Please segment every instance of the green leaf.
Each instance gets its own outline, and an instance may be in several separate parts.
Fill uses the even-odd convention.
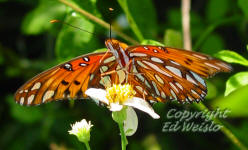
[[[225,96],[229,95],[232,92],[243,86],[248,85],[248,72],[240,72],[236,74],[229,78],[227,82],[226,83],[226,87]]]
[[[176,8],[172,8],[168,10],[167,9],[166,15],[168,19],[168,23],[170,27],[173,27],[179,30],[180,28],[181,30],[182,25],[182,21],[181,19],[182,17],[180,8],[174,9]]]
[[[63,25],[63,26],[57,38],[56,45],[56,53],[59,58],[65,59],[70,58],[87,53],[91,52],[98,47],[98,43],[96,37],[92,34],[90,33],[94,33],[95,29],[95,24],[90,21],[84,17],[75,12],[76,11],[71,10],[68,14],[65,19],[65,22],[78,27],[82,27],[83,29],[87,30],[87,32],[76,29],[66,25]]]
[[[143,40],[141,43],[141,45],[152,45],[159,46],[163,46],[165,45],[157,41],[151,40]]]
[[[227,50],[223,50],[219,52],[215,55],[215,56],[227,62],[232,63],[236,63],[241,65],[248,66],[248,60],[243,57],[237,53],[233,51]]]
[[[229,109],[231,111],[230,116],[233,117],[247,117],[248,115],[248,104],[247,97],[248,85],[247,85],[243,87],[242,87],[228,95],[227,97],[221,98],[213,101],[212,106],[213,107],[219,107],[221,109]]]
[[[229,6],[230,1],[228,0],[209,0],[207,6],[206,12],[207,16],[207,19],[212,22],[224,17],[227,13],[228,12],[230,7]],[[219,5],[220,7],[218,7]],[[221,9],[219,8],[221,7]]]
[[[211,99],[215,98],[218,93],[218,88],[217,90],[216,86],[213,82],[207,81],[206,82],[207,86],[207,90],[208,90],[207,94],[205,98],[207,99]]]
[[[238,5],[243,12],[246,17],[248,18],[248,0],[238,0]]]
[[[222,37],[217,34],[213,33],[211,34],[205,39],[203,44],[200,47],[200,51],[206,54],[213,55],[211,54],[215,54],[219,52],[219,50],[223,49],[225,44],[224,45],[224,41]]]
[[[98,12],[96,5],[96,0],[72,0],[77,6],[87,11],[88,12],[89,12],[99,18],[101,18],[101,14]]]
[[[165,32],[164,40],[165,46],[170,47],[179,48],[183,48],[182,33],[178,31],[171,29],[167,29]]]
[[[140,41],[144,40],[144,38],[151,38],[156,36],[157,32],[156,15],[155,10],[153,4],[151,0],[117,0],[124,11],[127,17],[129,23],[133,31],[139,40]]]
[[[39,120],[43,117],[41,109],[37,107],[32,107],[22,106],[14,102],[14,98],[11,96],[7,96],[6,100],[9,105],[10,109],[10,113],[12,117],[19,121],[23,123],[33,123]]]
[[[49,22],[50,21],[54,19],[62,19],[62,18],[65,14],[65,10],[66,10],[64,5],[59,3],[55,1],[44,0],[40,0],[38,7],[33,10],[26,15],[22,23],[22,25],[21,29],[23,33],[28,34],[34,35],[39,34],[47,30],[53,26],[54,25]]]
[[[94,53],[101,52],[105,52],[109,49],[105,48],[100,48],[102,49],[98,49],[94,51]]]

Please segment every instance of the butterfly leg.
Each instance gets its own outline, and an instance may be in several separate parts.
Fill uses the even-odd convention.
[[[128,70],[125,72],[129,75],[137,75],[141,74],[141,75],[145,73],[140,73],[136,72],[132,71],[134,72],[131,72],[131,67],[129,67],[131,64],[131,62],[134,69],[135,66],[134,61],[134,57],[132,61],[131,59],[127,65],[126,64],[125,70]]]
[[[101,59],[100,58],[99,64],[101,64],[101,63],[105,58],[110,51],[109,48]]]
[[[146,100],[145,97],[145,90],[143,88],[143,92],[142,96],[143,94],[143,99]]]
[[[101,73],[101,76],[104,76],[112,74],[117,72],[118,71],[123,70],[121,69],[117,69],[119,70],[114,70],[103,73]]]

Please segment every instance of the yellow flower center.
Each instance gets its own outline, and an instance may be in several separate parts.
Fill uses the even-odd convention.
[[[128,84],[120,85],[121,84],[117,85],[114,84],[113,86],[106,89],[107,92],[106,97],[109,101],[110,103],[114,103],[119,102],[119,104],[123,104],[127,99],[131,98],[135,95],[135,91],[133,90],[132,86]]]

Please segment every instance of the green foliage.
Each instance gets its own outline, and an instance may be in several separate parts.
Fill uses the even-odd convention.
[[[40,1],[37,7],[25,16],[25,17],[22,23],[22,27],[21,28],[23,33],[33,35],[40,34],[45,31],[46,31],[52,27],[54,26],[48,22],[51,20],[56,19],[62,19],[62,18],[65,14],[65,9],[66,7],[60,3],[59,3],[55,1],[44,0],[40,0]]]
[[[207,19],[211,22],[215,21],[222,18],[226,16],[226,14],[230,11],[231,7],[229,6],[230,4],[230,0],[209,0],[208,4],[206,8],[206,11]],[[221,10],[220,8],[221,6]],[[220,7],[217,7],[218,6]]]
[[[236,74],[229,78],[227,82],[226,83],[226,87],[225,96],[229,95],[232,92],[243,86],[248,85],[248,72],[240,72]]]
[[[75,32],[75,28],[72,27],[67,25],[64,25],[58,35],[56,42],[56,53],[59,59],[66,59],[78,56],[87,53],[91,52],[96,49],[99,45],[94,34],[96,31],[96,24],[89,20],[85,17],[80,14],[80,13],[76,12],[70,8],[67,8],[67,14],[64,20],[65,22],[77,27],[82,27],[83,32],[79,30],[79,31]],[[98,13],[98,12],[96,8],[95,1],[93,0],[74,0],[73,2],[75,3],[77,7],[79,7],[83,8],[92,13],[98,17],[102,16]]]
[[[63,25],[63,26],[57,38],[56,43],[56,53],[59,59],[60,58],[71,58],[86,53],[88,53],[97,48],[97,43],[95,39],[93,34],[95,30],[95,27],[93,23],[88,20],[84,17],[75,12],[76,11],[71,10],[68,14],[65,19],[65,22],[69,22],[69,23],[74,25],[75,26],[82,26],[86,28],[88,32],[80,31],[75,32],[75,28],[73,28],[67,25]]]
[[[244,57],[233,51],[228,50],[225,50],[221,51],[215,55],[217,57],[227,62],[232,63],[236,63],[241,65],[248,66],[248,60],[244,58]]]
[[[244,95],[247,95],[248,87],[248,85],[246,85],[233,92],[226,97],[218,99],[212,102],[212,106],[214,107],[218,107],[222,109],[226,109],[227,108],[231,111],[230,116],[235,117],[247,117],[248,115],[248,111],[247,106],[248,108],[247,97]]]
[[[168,29],[165,31],[164,40],[165,46],[169,47],[182,48],[183,48],[182,33],[172,29]]]
[[[13,101],[13,96],[8,96],[6,99],[9,104],[10,108],[10,112],[12,116],[13,117],[17,120],[23,123],[27,123],[30,124],[40,120],[42,117],[43,116],[42,111],[40,108],[30,107],[24,107],[19,105],[15,105],[17,104]]]
[[[207,96],[204,98],[208,99],[212,99],[215,98],[218,94],[218,90],[215,84],[213,83],[215,82],[211,82],[207,81],[206,84],[207,82],[208,91]]]
[[[204,42],[201,47],[201,52],[206,53],[204,54],[208,54],[210,55],[218,53],[218,51],[224,48],[224,42],[222,37],[217,34],[213,33],[214,34],[209,35],[207,39]]]
[[[248,0],[238,0],[238,5],[243,12],[246,17],[247,19],[248,17],[248,8],[247,10],[248,6]]]
[[[140,43],[143,45],[154,45],[159,46],[163,46],[165,45],[157,41],[151,40],[144,40]]]
[[[125,13],[127,17],[127,19],[133,31],[137,37],[139,41],[143,41],[145,37],[146,38],[151,38],[156,36],[157,27],[156,26],[156,14],[151,0],[118,0],[119,3]],[[140,16],[141,14],[146,17],[142,17]]]
[[[95,53],[98,52],[105,52],[109,49],[105,48],[100,48],[102,49],[98,49],[94,51]]]

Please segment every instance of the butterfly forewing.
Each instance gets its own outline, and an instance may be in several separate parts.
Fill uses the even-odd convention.
[[[62,64],[55,67],[36,76],[25,84],[19,89],[17,91],[15,95],[15,99],[17,103],[24,105],[35,105],[55,100],[63,100],[68,99],[83,98],[88,97],[84,93],[89,87],[93,87],[104,88],[104,83],[101,84],[102,77],[101,76],[101,70],[105,67],[115,69],[115,59],[113,58],[111,53],[96,53],[94,54],[90,54],[81,56]],[[110,59],[109,62],[104,63],[104,60]],[[111,81],[106,80],[107,83]]]

